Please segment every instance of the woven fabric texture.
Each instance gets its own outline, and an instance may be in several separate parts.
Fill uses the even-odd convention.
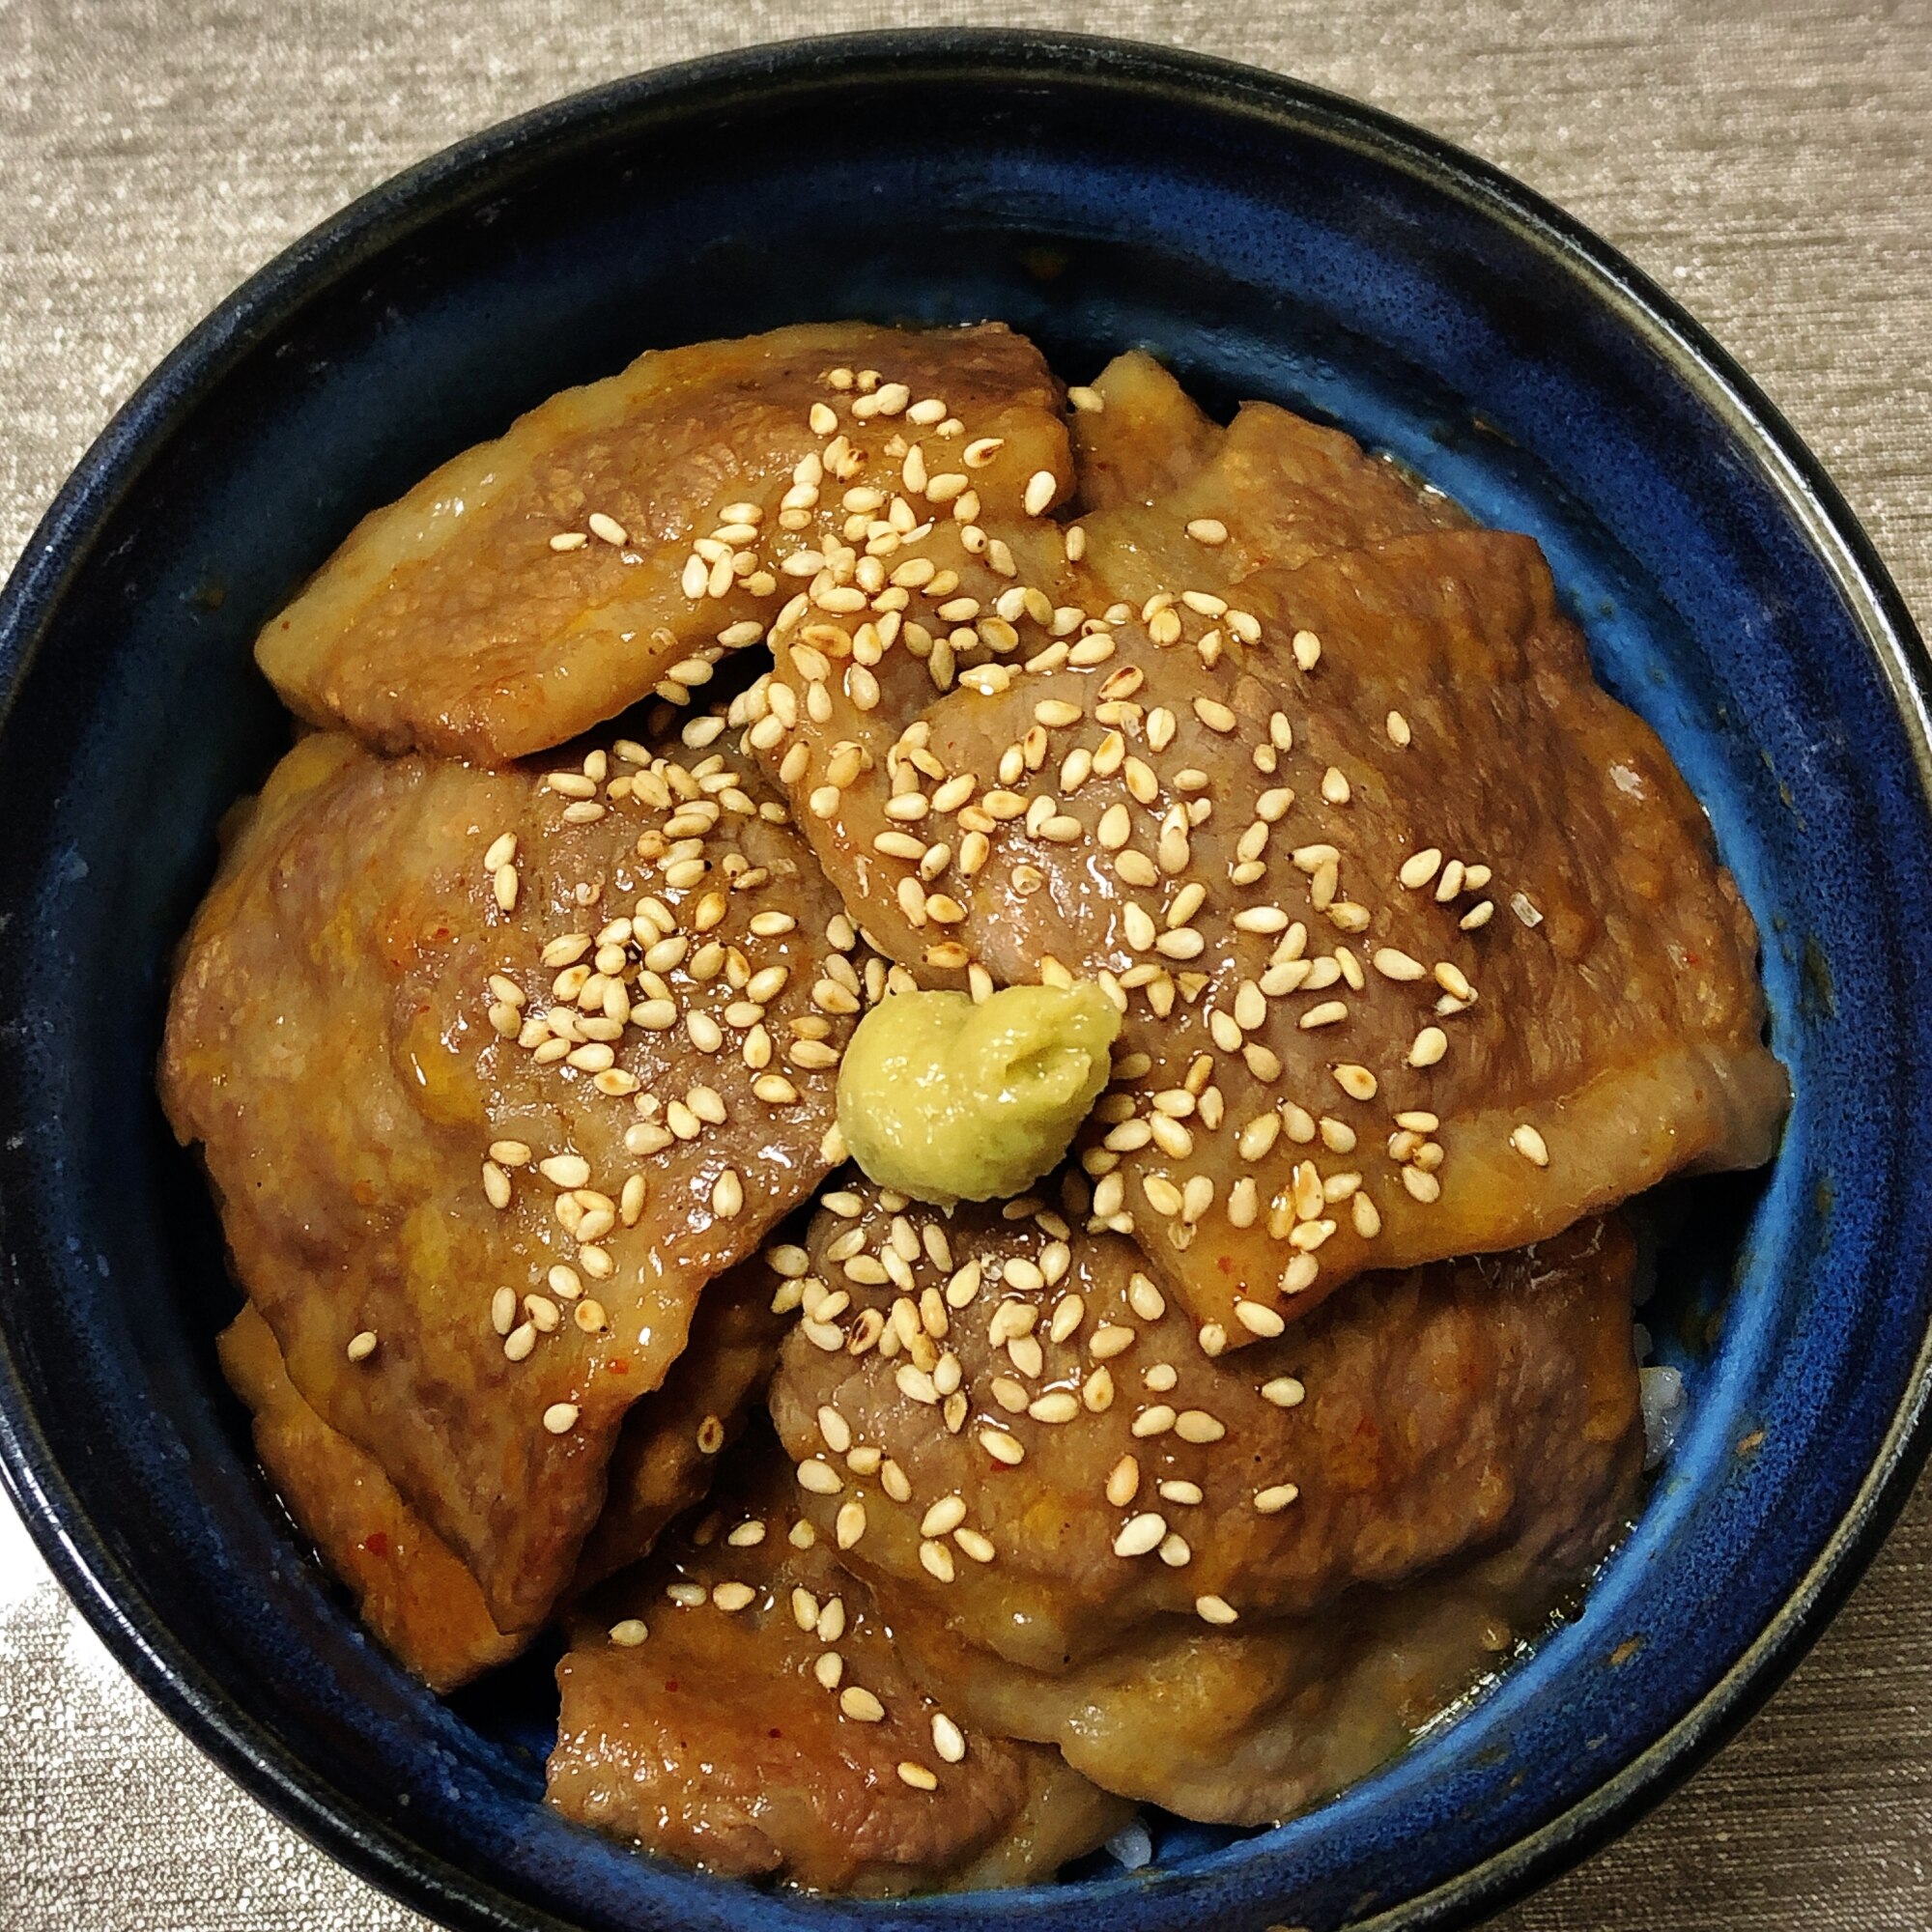
[[[1932,5],[1776,0],[1113,0],[1109,6],[873,0],[0,0],[0,563],[11,563],[68,469],[145,371],[228,290],[301,231],[375,182],[469,131],[571,90],[696,53],[817,31],[963,21],[1057,25],[1175,43],[1288,71],[1414,120],[1513,171],[1631,253],[1737,354],[1832,469],[1923,622],[1932,608]],[[1932,1925],[1932,1492],[1912,1508],[1843,1615],[1761,1717],[1685,1789],[1614,1847],[1504,1917],[1509,1932],[1923,1932]],[[401,1932],[426,1923],[330,1863],[213,1770],[148,1705],[68,1605],[0,1500],[0,1932]]]

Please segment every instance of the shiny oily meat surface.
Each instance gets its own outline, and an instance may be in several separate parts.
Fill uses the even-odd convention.
[[[1348,1293],[1276,1339],[1216,1360],[1201,1352],[1191,1322],[1145,1271],[1134,1244],[1040,1201],[942,1214],[860,1183],[830,1192],[803,1248],[771,1251],[791,1276],[798,1316],[770,1400],[810,1518],[855,1568],[967,1643],[1049,1674],[1104,1652],[1153,1618],[1178,1615],[1220,1630],[1319,1610],[1356,1584],[1399,1585],[1448,1559],[1502,1542],[1527,1543],[1576,1573],[1596,1559],[1641,1460],[1641,1434],[1630,1314],[1634,1244],[1620,1221],[1588,1221],[1533,1249],[1361,1278]]]
[[[1071,424],[1080,511],[1159,501],[1207,464],[1220,446],[1224,432],[1187,395],[1172,375],[1145,352],[1132,351],[1113,358],[1090,386],[1069,395],[1075,410]]]
[[[761,1410],[785,1326],[772,1309],[769,1269],[754,1256],[727,1270],[700,1292],[684,1352],[673,1362],[661,1387],[628,1410],[611,1457],[605,1505],[581,1551],[571,1588],[580,1592],[648,1554],[668,1523],[705,1495],[720,1456],[735,1441],[749,1419]]]
[[[1116,1094],[1103,1101],[1087,1160],[1100,1223],[1132,1236],[1218,1348],[1267,1336],[1360,1270],[1522,1245],[1688,1167],[1751,1166],[1771,1153],[1788,1095],[1784,1073],[1765,1047],[1753,928],[1696,804],[1651,729],[1601,690],[1530,539],[1476,529],[1334,434],[1254,405],[1169,498],[1103,507],[1056,536],[1053,606],[1085,611],[1061,637],[1020,610],[1017,643],[923,680],[819,623],[811,640],[776,639],[774,676],[748,696],[748,739],[798,803],[800,825],[867,934],[923,981],[994,985],[1053,976],[1099,978],[1124,1008]]]
[[[279,1496],[329,1568],[350,1588],[362,1621],[405,1665],[440,1692],[447,1692],[518,1653],[525,1639],[497,1629],[472,1574],[398,1493],[376,1460],[327,1424],[291,1384],[272,1332],[255,1308],[246,1305],[218,1340],[219,1358],[228,1382],[251,1412],[254,1447]]]
[[[842,323],[646,353],[617,376],[551,397],[500,437],[454,457],[399,500],[368,516],[256,643],[260,666],[298,716],[346,727],[387,752],[420,748],[497,763],[564,742],[654,692],[681,702],[710,680],[719,659],[760,640],[768,624],[818,573],[797,561],[847,547],[840,534],[858,514],[857,546],[880,555],[866,526],[941,521],[946,541],[919,551],[945,568],[962,497],[1013,497],[1043,469],[1061,493],[1071,473],[1058,384],[1032,345],[999,326],[915,332]],[[824,381],[832,369],[868,385],[842,395]],[[992,450],[967,454],[962,413]],[[841,400],[842,440],[819,426]],[[896,521],[891,498],[904,491],[918,508]]]
[[[439,1691],[447,1691],[518,1654],[534,1632],[502,1633],[493,1623],[474,1576],[397,1492],[376,1459],[329,1426],[292,1385],[272,1332],[253,1305],[245,1305],[217,1344],[224,1376],[252,1414],[255,1449],[277,1492],[330,1570],[350,1586],[361,1618],[402,1663]],[[581,1554],[571,1588],[577,1592],[647,1554],[666,1522],[704,1495],[717,1456],[739,1432],[753,1395],[761,1394],[777,1353],[781,1324],[769,1309],[769,1270],[755,1259],[726,1272],[700,1295],[688,1343],[660,1387],[627,1411],[612,1454],[607,1501]]]
[[[549,1800],[567,1815],[720,1874],[781,1877],[813,1889],[881,1894],[1042,1879],[1123,1824],[1130,1807],[1102,1794],[1048,1748],[966,1731],[910,1680],[865,1584],[845,1572],[797,1514],[787,1464],[769,1437],[751,1437],[739,1459],[738,1483],[704,1519],[587,1605],[557,1672],[563,1705],[549,1772]]]
[[[313,735],[288,753],[234,838],[187,941],[166,1029],[160,1089],[177,1135],[201,1144],[239,1279],[275,1334],[294,1384],[328,1424],[377,1458],[399,1492],[474,1573],[499,1629],[541,1623],[602,1507],[611,1445],[631,1403],[659,1385],[681,1350],[697,1293],[810,1191],[826,1169],[834,1071],[850,1018],[813,1004],[826,974],[853,972],[837,905],[755,774],[721,758],[583,753],[566,769],[488,772],[415,756],[384,761],[340,736]]]
[[[1519,1642],[1541,1636],[1563,1599],[1574,1594],[1589,1566],[1539,1546],[1533,1531],[1522,1543],[1447,1566],[1393,1590],[1363,1585],[1313,1616],[1260,1620],[1218,1630],[1176,1616],[1151,1618],[1112,1649],[1063,1672],[1035,1671],[952,1638],[942,1626],[918,1619],[894,1624],[913,1677],[969,1723],[1006,1735],[1053,1743],[1072,1766],[1105,1789],[1198,1820],[1251,1827],[1286,1818],[1363,1776],[1408,1744],[1419,1730],[1511,1660]],[[1598,1548],[1607,1546],[1634,1497],[1634,1482],[1604,1498],[1593,1525]]]

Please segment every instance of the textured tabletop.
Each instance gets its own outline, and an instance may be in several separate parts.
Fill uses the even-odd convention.
[[[1932,0],[1903,4],[1512,0],[1115,0],[1111,6],[799,0],[0,0],[0,564],[10,564],[66,471],[146,369],[240,279],[355,193],[458,136],[563,93],[695,53],[812,31],[965,20],[1065,26],[1167,41],[1278,67],[1409,118],[1500,164],[1626,249],[1734,351],[1833,471],[1923,623],[1932,598]],[[1758,1719],[1689,1786],[1612,1848],[1501,1920],[1513,1932],[1716,1932],[1805,1925],[1809,1932],[1925,1932],[1932,1924],[1932,1489],[1921,1492],[1836,1625]],[[425,1923],[332,1865],[213,1769],[154,1712],[73,1614],[0,1502],[0,1932],[389,1932]]]

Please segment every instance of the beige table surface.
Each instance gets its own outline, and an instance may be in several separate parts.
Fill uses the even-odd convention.
[[[1923,622],[1932,607],[1932,4],[1566,4],[1409,0],[1119,0],[1115,7],[771,0],[513,0],[355,5],[355,0],[0,0],[0,563],[11,563],[63,475],[143,372],[233,284],[355,193],[464,133],[567,91],[702,51],[812,31],[961,20],[1062,25],[1175,42],[1288,70],[1419,122],[1511,170],[1630,252],[1735,351],[1834,472]],[[1844,1614],[1764,1714],[1687,1788],[1617,1845],[1504,1918],[1511,1932],[1716,1932],[1804,1925],[1811,1932],[1928,1932],[1932,1918],[1932,1490],[1921,1493]],[[198,1756],[149,1706],[70,1609],[0,1500],[0,1932],[390,1932],[425,1924],[308,1848]]]

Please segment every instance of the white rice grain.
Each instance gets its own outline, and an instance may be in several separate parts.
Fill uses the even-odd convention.
[[[1646,1444],[1645,1469],[1655,1469],[1669,1456],[1681,1433],[1688,1411],[1688,1397],[1680,1372],[1668,1366],[1646,1366],[1640,1370],[1640,1394]]]

